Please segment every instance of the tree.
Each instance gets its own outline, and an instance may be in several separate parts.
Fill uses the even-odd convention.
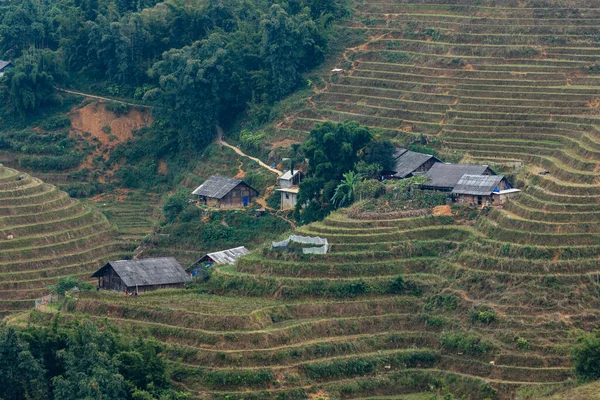
[[[81,290],[91,290],[95,287],[88,282],[84,282],[76,280],[71,276],[64,277],[60,277],[56,285],[52,285],[48,287],[52,292],[60,295],[64,295],[68,291],[76,287]]]
[[[55,400],[103,400],[122,399],[126,398],[126,392],[124,388],[124,379],[118,370],[116,362],[112,360],[110,354],[114,353],[115,342],[109,333],[100,333],[95,325],[86,319],[77,327],[68,341],[68,347],[59,354],[65,365],[65,372],[63,376],[58,376],[53,379],[54,395]]]
[[[596,330],[590,333],[582,333],[577,340],[572,350],[572,360],[573,358],[575,372],[577,376],[585,380],[596,380],[600,378],[600,330]]]
[[[59,78],[63,76],[64,72],[62,65],[62,57],[59,53],[48,50],[37,50],[32,48],[25,53],[22,57],[15,61],[16,68],[7,74],[10,86],[10,101],[14,109],[23,116],[34,112],[43,106],[59,103],[63,100],[56,93],[54,87],[55,77]]]
[[[358,174],[353,171],[349,171],[343,175],[344,178],[341,182],[336,188],[334,196],[331,199],[332,203],[337,207],[343,207],[349,205],[354,201],[355,195],[355,190],[358,183],[362,180],[362,176]]]
[[[32,355],[22,344],[14,328],[0,330],[0,388],[2,388],[0,395],[3,400],[18,400],[23,399],[42,400],[48,398],[48,389],[45,383],[45,372],[38,361]]]
[[[370,165],[375,164],[380,166],[383,171],[391,171],[394,167],[395,161],[393,156],[397,148],[388,140],[373,140],[361,151],[360,158],[361,160]]]

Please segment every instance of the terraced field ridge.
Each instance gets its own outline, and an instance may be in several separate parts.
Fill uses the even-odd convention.
[[[83,279],[88,279],[91,272],[109,258],[123,255],[126,251],[113,239],[115,232],[102,214],[70,197],[55,187],[29,175],[0,165],[0,317],[13,311],[32,308],[35,300],[49,293],[45,286],[55,283],[59,277],[70,275]]]
[[[132,298],[116,293],[83,293],[66,307],[73,315],[90,315],[99,322],[108,321],[138,334],[153,336],[166,344],[166,357],[181,364],[176,375],[182,387],[200,398],[231,399],[304,398],[356,398],[437,391],[474,399],[510,399],[521,388],[552,388],[573,379],[568,347],[573,343],[572,328],[591,329],[597,325],[599,300],[594,247],[523,245],[499,242],[455,209],[455,215],[388,219],[354,219],[343,213],[335,213],[322,222],[299,228],[297,234],[327,237],[332,246],[329,255],[298,256],[269,251],[268,247],[240,260],[237,265],[216,268],[209,282],[210,294],[199,294],[195,290],[158,292]],[[555,251],[566,252],[555,259]]]

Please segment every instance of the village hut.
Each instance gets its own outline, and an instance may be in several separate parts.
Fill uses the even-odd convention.
[[[467,203],[471,205],[503,205],[506,199],[520,192],[520,190],[513,188],[508,180],[503,175],[474,175],[464,174],[454,188],[452,192],[454,198],[461,202]]]
[[[234,248],[210,253],[206,254],[195,262],[188,270],[191,272],[192,277],[204,276],[206,273],[206,269],[211,267],[216,264],[221,265],[227,264],[232,265],[241,257],[250,254],[250,251],[244,246]]]
[[[465,174],[472,175],[495,175],[495,173],[486,165],[453,164],[439,163],[435,163],[424,176],[428,179],[421,187],[422,189],[431,190],[435,190],[447,192],[452,192],[458,183]]]
[[[91,276],[98,279],[98,288],[102,289],[134,293],[170,288],[183,288],[186,282],[189,282],[191,279],[181,266],[174,258],[160,258],[136,260],[132,260],[110,261]]]
[[[277,191],[281,193],[281,210],[287,210],[294,209],[296,205],[299,192],[299,184],[303,177],[303,173],[300,171],[291,169],[291,170],[284,172],[284,174],[278,178],[280,187]]]
[[[216,176],[212,176],[191,193],[198,196],[200,203],[209,206],[213,206],[219,208],[239,208],[246,207],[259,196],[259,192],[250,185],[239,179]]]
[[[394,154],[395,164],[393,170],[389,173],[387,177],[393,179],[402,179],[409,178],[418,173],[427,173],[435,163],[442,163],[439,159],[432,155],[415,152],[402,148],[398,148]]]

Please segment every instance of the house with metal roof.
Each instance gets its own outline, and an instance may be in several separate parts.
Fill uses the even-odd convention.
[[[281,194],[280,210],[287,210],[294,209],[296,205],[299,192],[299,184],[304,176],[302,171],[292,169],[285,172],[278,179],[280,188],[276,190]]]
[[[98,279],[98,288],[102,289],[134,293],[171,288],[183,288],[186,282],[192,281],[190,277],[181,266],[174,258],[160,258],[136,260],[130,260],[110,261],[91,276]]]
[[[474,175],[464,174],[452,191],[453,197],[460,202],[464,202],[473,205],[501,205],[509,197],[521,191],[513,188],[510,183],[503,175]]]
[[[245,246],[241,246],[235,248],[209,253],[199,259],[190,267],[186,270],[191,271],[192,277],[202,277],[206,276],[206,270],[214,265],[233,265],[241,257],[242,257],[251,253]]]
[[[213,206],[219,208],[239,208],[248,206],[259,196],[259,192],[250,185],[239,179],[216,176],[212,176],[192,192],[193,195],[198,196],[200,203],[209,206]]]
[[[389,175],[390,178],[401,179],[409,178],[418,173],[425,173],[436,163],[442,163],[439,159],[432,155],[416,152],[401,148],[398,148],[394,154],[395,164],[393,170]]]
[[[456,164],[436,163],[423,175],[428,179],[421,187],[424,189],[452,192],[461,179],[465,174],[472,175],[496,175],[487,165]]]
[[[0,60],[0,77],[4,75],[4,73],[14,68],[13,64],[9,61]]]

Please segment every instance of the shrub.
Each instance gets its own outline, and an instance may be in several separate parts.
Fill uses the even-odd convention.
[[[600,330],[595,330],[590,333],[581,333],[572,349],[572,357],[574,364],[574,369],[577,376],[582,379],[587,380],[596,380],[600,378]]]
[[[381,182],[375,179],[368,179],[370,180],[365,180],[358,183],[357,184],[354,191],[356,197],[360,200],[370,199],[375,198],[385,193],[385,185]]]
[[[71,127],[71,122],[69,118],[65,116],[54,116],[47,119],[41,123],[41,128],[45,130],[57,130],[62,128]]]
[[[67,291],[71,290],[76,287],[81,290],[91,290],[95,287],[91,283],[79,281],[75,279],[71,276],[65,277],[60,277],[56,285],[52,285],[48,287],[52,292],[60,295],[64,295]]]
[[[474,323],[490,324],[497,321],[497,314],[491,307],[483,306],[478,309],[471,310],[469,313],[469,319],[471,323],[476,324]]]
[[[443,347],[449,349],[459,351],[467,355],[473,355],[473,356],[486,354],[492,351],[494,348],[492,342],[484,341],[477,336],[471,334],[459,333],[453,333],[451,334],[445,334],[441,336],[440,341]]]
[[[520,350],[528,350],[530,347],[529,342],[524,338],[519,337],[516,341],[516,348]]]
[[[105,109],[112,112],[118,116],[120,116],[128,113],[130,109],[130,107],[126,104],[118,102],[111,101],[106,103]]]

